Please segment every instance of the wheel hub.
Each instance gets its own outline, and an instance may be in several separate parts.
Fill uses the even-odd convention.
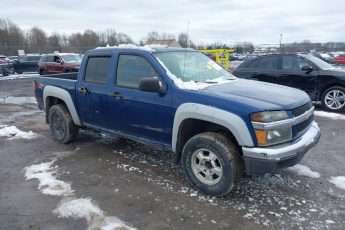
[[[345,104],[345,93],[340,90],[330,90],[326,95],[324,101],[327,107],[331,109],[341,109]]]
[[[204,183],[209,185],[213,185],[219,182],[221,179],[223,175],[222,166],[216,154],[215,154],[211,151],[207,149],[197,149],[192,155],[192,170],[194,174],[198,179]]]

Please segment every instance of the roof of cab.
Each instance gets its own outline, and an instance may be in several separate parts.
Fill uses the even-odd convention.
[[[194,49],[186,48],[165,47],[163,47],[145,46],[127,45],[119,45],[121,46],[109,47],[99,47],[92,50],[90,50],[86,53],[98,53],[104,51],[112,52],[120,50],[126,50],[124,51],[134,50],[147,52],[152,53],[169,52],[188,51],[195,51]]]

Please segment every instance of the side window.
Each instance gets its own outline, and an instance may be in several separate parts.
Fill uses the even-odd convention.
[[[54,62],[54,56],[47,56],[46,62]]]
[[[102,56],[100,57],[89,57],[88,60],[86,69],[85,74],[85,79],[84,77],[85,82],[100,84],[104,84],[107,82],[108,76],[108,72],[110,65],[111,61],[111,57],[109,56]]]
[[[285,70],[300,70],[298,57],[294,56],[283,56],[282,59],[282,69]]]
[[[58,62],[58,60],[61,60],[59,56],[54,56],[54,62]]]
[[[27,57],[26,56],[21,58],[20,57],[19,62],[26,62],[27,61]]]
[[[277,69],[278,59],[278,57],[276,56],[272,56],[268,57],[265,57],[261,58],[257,65],[257,68],[264,69]]]
[[[121,55],[120,54],[118,63],[117,72],[116,85],[125,87],[134,88],[139,88],[139,83],[141,78],[158,78],[159,76],[147,60],[142,57],[133,55]]]
[[[255,59],[253,60],[252,60],[248,63],[246,67],[249,68],[257,68],[258,62],[259,64],[260,59]]]
[[[38,56],[29,56],[28,59],[28,61],[33,62],[35,62],[39,60],[41,58]]]
[[[299,63],[299,66],[300,70],[301,70],[303,66],[308,66],[312,65],[303,58],[299,57],[298,59]]]

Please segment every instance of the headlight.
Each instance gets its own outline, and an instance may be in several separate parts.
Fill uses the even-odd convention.
[[[261,124],[275,122],[283,120],[289,119],[288,115],[286,111],[269,111],[265,112],[255,113],[250,116],[255,132],[256,138],[257,138],[257,142],[259,146],[266,146],[273,145],[286,142],[292,140],[292,127],[290,126],[281,127],[277,127],[269,129],[263,129],[259,128]]]
[[[278,121],[282,120],[287,119],[289,118],[287,112],[285,111],[270,111],[266,112],[253,113],[250,117],[251,121],[258,122],[262,122],[264,123]]]

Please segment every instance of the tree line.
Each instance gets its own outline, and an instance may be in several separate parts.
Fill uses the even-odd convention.
[[[14,55],[18,55],[18,50],[25,50],[26,53],[51,53],[55,51],[64,52],[68,52],[83,53],[88,50],[96,47],[115,46],[122,44],[135,43],[131,37],[125,33],[118,32],[114,29],[107,29],[104,31],[98,32],[88,29],[82,33],[78,32],[67,35],[68,34],[61,34],[56,32],[50,35],[49,35],[42,29],[36,26],[26,31],[22,29],[17,25],[8,19],[0,19],[0,54],[9,56]],[[179,33],[176,37],[174,34],[164,33],[160,34],[155,31],[151,31],[144,38],[140,40],[138,45],[146,44],[146,41],[172,39],[176,39],[182,47],[188,47],[197,48],[186,33]]]
[[[24,30],[10,20],[0,18],[0,54],[9,56],[14,55],[18,55],[18,50],[25,50],[26,53],[51,53],[55,51],[64,52],[68,52],[83,53],[87,50],[97,47],[114,46],[125,43],[135,43],[131,37],[125,33],[117,31],[111,28],[104,31],[98,32],[88,29],[83,32],[79,32],[68,34],[60,33],[56,32],[49,35],[42,29],[36,26],[28,30]],[[137,44],[142,45],[149,41],[157,40],[176,39],[179,44],[183,47],[188,47],[196,49],[234,49],[238,53],[252,53],[254,50],[254,45],[250,42],[238,42],[231,46],[220,42],[216,42],[209,44],[196,44],[190,40],[189,35],[183,32],[176,35],[171,33],[159,33],[155,31],[151,31],[142,39]],[[330,51],[345,51],[345,42],[313,43],[307,40],[299,43],[282,44],[280,48],[281,52],[308,52],[312,50],[329,52]]]

